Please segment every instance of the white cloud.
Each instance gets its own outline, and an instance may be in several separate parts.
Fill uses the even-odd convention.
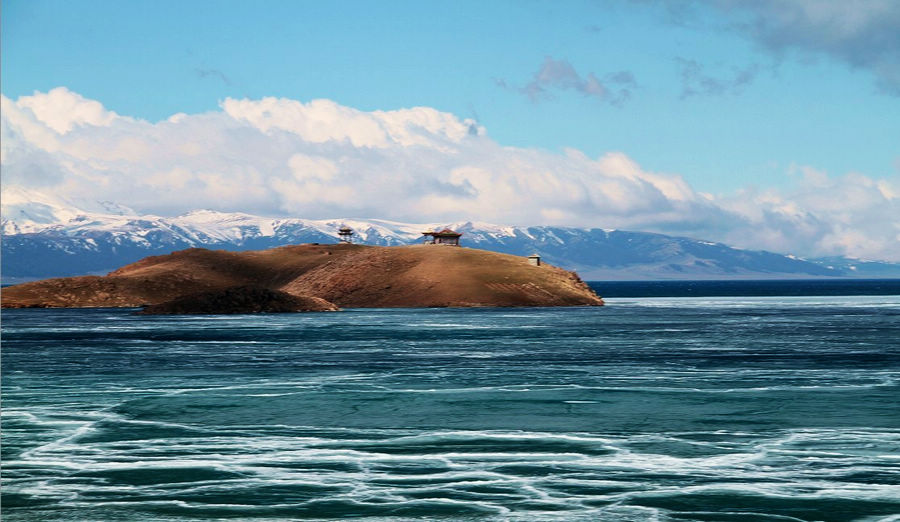
[[[744,192],[736,197],[719,201],[720,207],[747,221],[745,226],[736,227],[724,236],[726,241],[734,244],[765,245],[776,251],[812,255],[847,255],[871,259],[900,260],[900,243],[896,240],[900,229],[900,200],[897,196],[900,185],[896,180],[875,180],[857,173],[851,173],[838,177],[830,177],[825,173],[809,167],[797,167],[803,176],[791,191],[784,195],[772,190],[762,193]]]
[[[315,143],[338,142],[347,140],[356,147],[384,148],[396,145],[409,146],[413,145],[438,146],[443,139],[456,144],[468,134],[484,132],[470,120],[460,121],[455,116],[425,107],[391,111],[364,112],[340,105],[330,100],[319,99],[306,103],[288,99],[267,97],[260,100],[245,100],[226,99],[222,104],[223,111],[236,120],[246,122],[268,135],[277,130],[294,133],[305,141]]]
[[[30,109],[33,115],[48,127],[61,134],[69,133],[73,127],[83,125],[108,126],[119,117],[116,113],[105,109],[102,104],[96,101],[86,99],[76,93],[70,91],[64,87],[58,87],[46,93],[35,92],[32,96],[23,96],[18,99],[17,105],[22,108]]]
[[[804,255],[841,255],[900,260],[900,188],[896,180],[871,178],[853,173],[838,177],[807,167],[794,167],[796,185],[789,191],[743,191],[725,198],[697,192],[679,175],[648,171],[620,151],[592,158],[575,149],[558,152],[500,146],[472,122],[429,108],[365,112],[322,99],[306,103],[285,99],[225,100],[220,111],[192,115],[180,114],[154,124],[113,114],[97,103],[63,89],[1,102],[3,191],[17,187],[34,189],[75,200],[109,200],[145,212],[170,215],[200,208],[313,218],[368,217],[415,222],[477,220],[511,224],[550,224],[658,231],[715,240],[748,248],[761,248]],[[49,106],[65,112],[76,106],[78,115],[53,113]]]

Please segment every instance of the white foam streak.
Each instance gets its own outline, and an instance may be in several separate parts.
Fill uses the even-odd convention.
[[[900,493],[890,484],[841,482],[841,474],[883,471],[889,460],[872,446],[873,439],[889,446],[900,444],[900,430],[795,430],[776,437],[746,440],[749,434],[731,433],[636,434],[622,437],[528,432],[439,431],[426,434],[391,436],[396,430],[357,430],[359,437],[303,436],[263,437],[217,436],[141,440],[139,455],[131,445],[115,442],[89,442],[101,427],[93,422],[60,439],[28,451],[4,465],[14,468],[29,467],[63,479],[74,472],[153,471],[172,473],[182,469],[204,469],[222,473],[226,477],[197,480],[178,487],[182,495],[201,495],[214,492],[274,485],[346,488],[332,498],[364,503],[366,499],[379,498],[398,504],[422,501],[408,496],[451,491],[482,500],[477,503],[490,512],[506,512],[505,503],[517,498],[583,508],[580,501],[603,498],[618,502],[647,495],[656,497],[707,493],[799,498],[836,498],[877,501],[900,501]],[[75,501],[85,488],[112,501],[118,492],[153,496],[161,488],[170,487],[165,482],[144,486],[75,482],[50,478],[18,488],[29,495]],[[714,454],[684,457],[634,449],[640,444],[680,444],[717,450]],[[543,445],[533,451],[457,451],[458,443],[493,445],[519,441]],[[678,486],[666,487],[654,482],[657,475],[681,476]],[[188,428],[172,424],[121,420],[110,417],[103,421]],[[730,439],[713,443],[693,438],[713,435]],[[553,476],[529,474],[526,469],[553,470]],[[576,450],[587,443],[594,449],[586,454]],[[566,487],[585,487],[585,493],[569,492]],[[593,487],[610,490],[605,494],[591,493]],[[451,504],[460,500],[427,499]],[[429,448],[425,454],[414,450],[419,448]]]

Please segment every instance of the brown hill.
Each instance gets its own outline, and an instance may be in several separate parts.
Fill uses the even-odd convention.
[[[165,302],[187,295],[246,285],[280,290],[296,296],[315,296],[344,307],[525,306],[559,306],[602,305],[602,300],[573,273],[549,265],[533,266],[521,257],[467,248],[427,245],[380,247],[347,244],[321,245],[310,244],[283,247],[260,251],[236,252],[189,249],[162,256],[153,256],[121,268],[103,277],[90,276],[44,280],[4,288],[1,303],[3,307],[132,307]]]

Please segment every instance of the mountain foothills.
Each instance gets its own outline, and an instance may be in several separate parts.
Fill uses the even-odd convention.
[[[73,204],[39,194],[4,190],[3,199],[2,281],[18,282],[42,278],[104,273],[150,255],[160,255],[195,247],[234,251],[263,249],[305,243],[335,243],[337,228],[344,224],[354,228],[356,242],[378,246],[411,245],[422,241],[421,231],[448,227],[463,233],[463,246],[522,256],[537,253],[553,265],[576,271],[586,280],[826,277],[900,277],[900,264],[836,258],[809,260],[762,251],[741,250],[718,243],[652,233],[591,228],[502,226],[476,222],[410,224],[379,220],[337,219],[333,220],[283,219],[201,210],[175,217],[140,215],[125,207],[108,202]]]

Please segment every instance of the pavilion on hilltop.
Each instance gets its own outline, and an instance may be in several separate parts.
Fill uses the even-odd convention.
[[[454,231],[448,228],[436,232],[434,231],[427,231],[422,233],[425,238],[425,244],[445,245],[454,246],[459,246],[459,241],[462,234]]]
[[[352,237],[355,232],[349,227],[343,224],[339,229],[338,234],[341,243],[352,243]]]

